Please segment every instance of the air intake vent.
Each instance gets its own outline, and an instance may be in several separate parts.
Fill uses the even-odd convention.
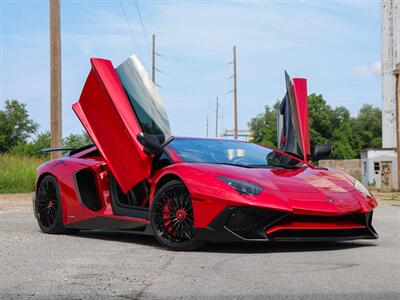
[[[75,174],[75,179],[78,193],[81,203],[91,210],[96,211],[101,210],[101,202],[100,204],[94,173],[88,169],[83,169]]]
[[[248,207],[239,207],[234,209],[227,221],[225,226],[230,230],[242,237],[248,239],[256,239],[265,238],[265,231],[264,229],[282,218],[286,215],[280,212],[267,210],[259,209]]]

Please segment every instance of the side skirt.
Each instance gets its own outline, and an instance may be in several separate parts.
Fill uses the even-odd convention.
[[[131,230],[140,231],[144,232],[148,224],[133,222],[129,220],[99,216],[100,217],[96,217],[64,225],[65,228],[81,229],[86,230],[84,229],[91,230],[95,229],[104,230]]]

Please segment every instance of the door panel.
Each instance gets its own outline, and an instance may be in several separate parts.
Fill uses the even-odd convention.
[[[142,147],[136,137],[142,130],[118,77],[118,76],[110,60],[93,58],[91,62],[92,67],[85,84],[79,100],[73,105],[73,109],[103,156],[116,179],[124,192],[126,192],[136,184],[149,176],[151,168],[152,157],[145,154]]]
[[[292,79],[295,101],[297,104],[297,117],[299,136],[299,141],[300,147],[304,156],[304,160],[306,160],[310,154],[310,149],[309,126],[308,103],[307,87],[307,83],[306,79],[300,78],[294,78]]]

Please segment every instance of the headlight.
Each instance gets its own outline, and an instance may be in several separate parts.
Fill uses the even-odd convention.
[[[232,187],[234,189],[238,191],[239,193],[249,195],[256,195],[260,194],[263,189],[263,188],[255,184],[248,182],[234,179],[220,176],[216,177],[221,180],[225,183]]]
[[[372,195],[368,189],[368,188],[365,187],[359,180],[355,180],[354,184],[354,188],[360,192],[367,196],[372,197]]]

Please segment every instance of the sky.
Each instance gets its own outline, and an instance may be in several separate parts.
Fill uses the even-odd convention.
[[[63,135],[81,132],[82,126],[70,107],[78,98],[90,68],[89,58],[98,57],[110,59],[116,67],[132,54],[136,54],[150,73],[151,69],[151,34],[156,34],[156,82],[159,86],[159,91],[166,106],[173,134],[179,136],[205,136],[205,124],[207,114],[209,119],[209,136],[215,135],[215,116],[216,97],[219,96],[219,129],[233,129],[233,83],[232,46],[237,47],[237,67],[238,115],[239,129],[246,129],[251,118],[264,111],[265,104],[271,106],[285,94],[284,73],[285,69],[293,77],[308,78],[308,92],[322,94],[331,106],[346,106],[354,116],[364,103],[381,107],[380,52],[380,1],[160,1],[134,1],[130,0],[98,1],[61,0],[62,72]],[[6,99],[14,98],[26,103],[30,116],[39,123],[42,131],[49,129],[49,85],[49,1],[10,1],[0,0],[0,107]]]

